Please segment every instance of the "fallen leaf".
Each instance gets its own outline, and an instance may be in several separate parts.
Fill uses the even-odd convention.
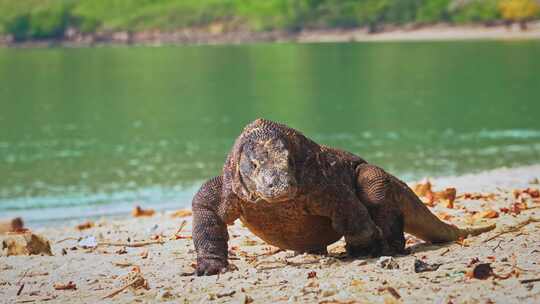
[[[497,211],[490,209],[488,210],[482,211],[474,214],[473,216],[473,220],[477,220],[483,218],[495,218],[499,217],[499,213]]]
[[[318,277],[317,276],[317,275],[316,271],[310,271],[309,273],[308,271],[307,278],[309,279]]]
[[[399,293],[398,293],[396,289],[390,286],[386,287],[379,288],[379,292],[387,291],[396,299],[400,299],[401,297]]]
[[[435,192],[434,195],[434,201],[438,201],[441,200],[445,202],[446,203],[445,207],[448,208],[454,208],[454,202],[456,198],[456,188],[447,188],[444,190],[439,192]]]
[[[247,237],[243,240],[242,244],[246,246],[254,246],[259,244],[258,242]]]
[[[494,193],[485,194],[479,193],[464,193],[456,197],[460,199],[475,200],[481,200],[490,201],[495,200],[497,195]]]
[[[192,211],[188,209],[181,209],[176,211],[171,214],[171,217],[187,217],[192,215]]]
[[[365,285],[364,281],[357,279],[353,279],[352,281],[351,279],[350,286],[358,287],[361,287]]]
[[[71,281],[70,280],[67,284],[59,283],[55,283],[53,286],[54,289],[57,290],[75,290],[77,289],[76,284]]]
[[[151,209],[142,209],[140,206],[136,206],[132,211],[132,215],[133,217],[152,216],[155,214],[155,210]]]
[[[445,212],[440,212],[436,214],[438,215],[437,216],[442,220],[449,220],[453,218],[454,216],[451,215]]]
[[[457,241],[456,239],[456,243],[463,247],[469,247],[470,245],[470,241],[467,239],[463,237],[460,237]]]
[[[429,193],[432,192],[432,186],[429,180],[424,181],[426,182],[422,182],[417,184],[413,187],[413,191],[414,191],[416,195],[421,196],[425,196]]]
[[[91,221],[88,221],[84,222],[80,224],[78,224],[75,228],[78,230],[84,230],[94,227],[94,223]]]

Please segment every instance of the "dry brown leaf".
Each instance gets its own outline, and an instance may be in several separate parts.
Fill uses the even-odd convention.
[[[136,206],[132,211],[132,215],[133,217],[152,216],[155,214],[155,210],[151,209],[142,209],[140,206]]]
[[[474,221],[484,218],[495,218],[499,217],[499,213],[497,211],[490,209],[476,213],[472,216]]]
[[[396,299],[400,299],[401,297],[397,290],[394,288],[390,286],[386,287],[379,288],[379,292],[387,291]]]
[[[445,207],[448,208],[454,208],[454,202],[456,198],[456,192],[457,194],[456,188],[447,188],[444,190],[439,192],[435,192],[434,195],[434,200],[435,202],[441,200],[446,203]]]
[[[532,198],[540,198],[540,190],[538,189],[527,188],[525,192]]]
[[[248,246],[254,246],[259,244],[260,243],[256,241],[246,237],[242,242],[243,245]]]
[[[496,199],[497,194],[493,193],[486,194],[478,193],[464,193],[456,197],[460,199],[474,200],[478,200],[491,201]]]
[[[189,209],[181,209],[176,211],[171,214],[171,217],[177,218],[178,217],[182,218],[183,217],[187,217],[192,215],[192,211]]]
[[[454,216],[451,215],[445,212],[440,212],[436,214],[438,215],[437,216],[442,220],[449,220],[453,218]]]
[[[470,245],[470,241],[468,239],[461,237],[457,240],[456,239],[456,243],[463,247],[469,247]]]
[[[432,192],[432,186],[430,182],[428,181],[424,181],[426,182],[416,184],[413,188],[413,192],[414,191],[416,195],[421,196],[425,196],[429,193]]]
[[[78,230],[83,230],[88,229],[94,227],[94,223],[91,221],[87,221],[77,225],[76,228]]]
[[[71,281],[69,281],[69,282],[65,284],[61,283],[55,283],[53,286],[54,289],[57,290],[75,290],[77,289],[76,284]]]

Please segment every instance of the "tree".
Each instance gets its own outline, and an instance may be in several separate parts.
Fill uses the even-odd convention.
[[[526,23],[537,15],[540,11],[540,5],[534,0],[501,0],[499,4],[499,9],[501,13],[502,17],[510,22],[518,22],[522,30],[526,30],[527,26]]]

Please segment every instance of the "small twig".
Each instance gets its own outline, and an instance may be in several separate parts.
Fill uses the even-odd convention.
[[[501,240],[500,239],[498,243],[493,249],[492,247],[492,252],[495,252],[497,248],[503,249],[502,248],[500,245],[503,241]]]
[[[135,285],[138,281],[138,279],[136,279],[118,289],[107,295],[102,298],[103,299],[111,298],[117,295],[125,290],[131,286]]]
[[[29,270],[26,270],[18,281],[17,284],[20,284],[22,281],[26,276]]]
[[[23,289],[25,286],[25,284],[23,283],[18,290],[17,294],[15,295],[20,296],[20,294],[21,294]]]
[[[43,302],[53,300],[57,297],[55,296],[50,296],[52,297],[47,297],[31,299],[21,299],[16,301],[16,303],[26,303],[39,302]]]
[[[117,242],[119,243],[111,242],[100,242],[99,241],[98,246],[109,246],[128,247],[141,247],[154,244],[163,244],[164,242],[165,241],[159,239],[157,240],[148,241],[140,242],[127,243]]]
[[[21,284],[22,281],[26,276],[29,270],[26,270],[23,274],[21,278],[18,280],[17,285],[20,284]],[[19,296],[22,292],[23,289],[25,285],[23,282],[22,284],[18,290],[17,294],[15,295]]]
[[[79,240],[79,238],[72,237],[69,237],[62,239],[56,242],[56,244],[69,240]]]
[[[445,251],[440,254],[440,256],[443,256],[450,252],[450,250],[448,247]]]
[[[187,221],[185,220],[183,220],[176,232],[169,237],[170,240],[174,240],[181,239],[190,238],[187,236],[181,236],[180,233],[185,227],[187,225]]]
[[[527,225],[532,223],[535,222],[540,222],[540,219],[531,217],[524,221],[519,223],[516,225],[508,228],[483,241],[483,243],[489,242],[490,241],[502,235],[520,230],[521,229]]]
[[[217,294],[216,297],[219,298],[225,297],[229,297],[235,294],[236,292],[234,289],[233,291],[226,293]]]
[[[114,262],[112,263],[116,266],[123,267],[128,267],[133,265],[132,263],[125,261],[127,262]]]
[[[531,279],[528,279],[520,280],[520,283],[524,284],[536,282],[540,281],[540,278],[535,278]]]
[[[187,222],[186,220],[183,220],[178,229],[174,234],[175,235],[179,234],[183,229],[186,226]]]

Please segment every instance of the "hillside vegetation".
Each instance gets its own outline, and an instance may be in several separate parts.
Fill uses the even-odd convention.
[[[166,31],[189,27],[208,28],[218,26],[220,31],[232,31],[240,29],[255,31],[279,30],[294,31],[305,29],[367,27],[372,31],[383,29],[385,25],[426,24],[442,22],[459,24],[468,23],[481,23],[488,24],[504,20],[518,22],[524,25],[528,20],[540,18],[539,2],[535,0],[263,0],[88,0],[0,0],[0,34],[11,34],[15,40],[54,38],[62,37],[69,27],[84,33],[90,33],[100,31],[140,31],[154,29]]]

